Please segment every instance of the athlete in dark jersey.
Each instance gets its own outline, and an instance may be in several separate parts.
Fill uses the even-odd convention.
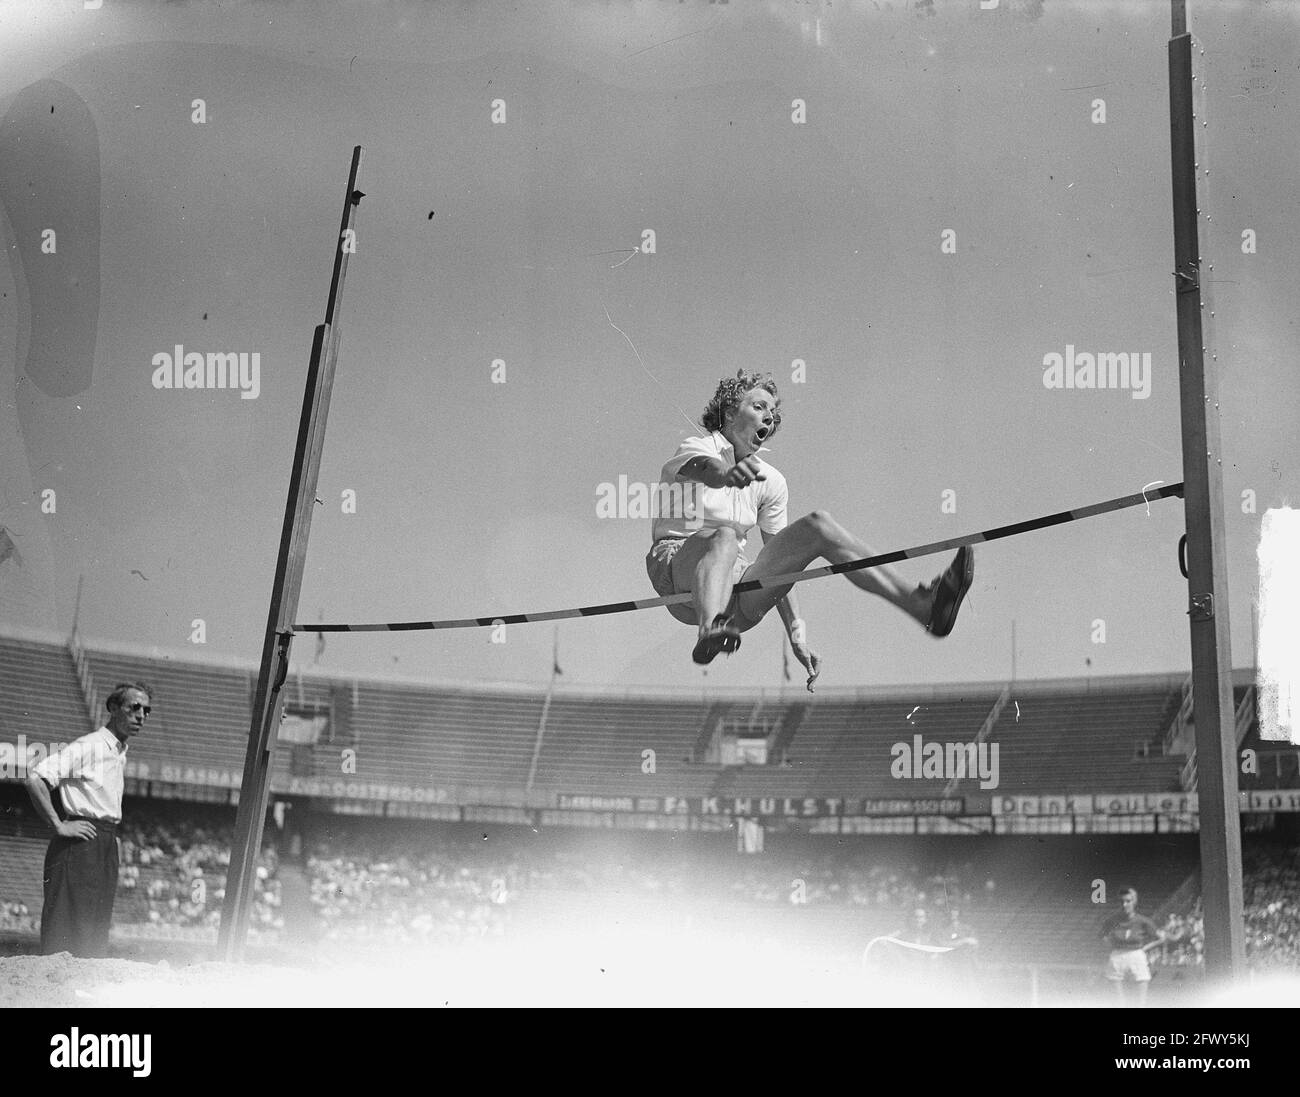
[[[1121,1002],[1127,1004],[1126,984],[1131,982],[1135,985],[1136,1005],[1144,1005],[1151,977],[1147,956],[1149,950],[1160,945],[1164,939],[1164,935],[1151,919],[1137,913],[1137,891],[1128,887],[1121,894],[1122,910],[1107,917],[1101,928],[1101,937],[1111,950],[1107,964],[1106,978],[1114,983]]]

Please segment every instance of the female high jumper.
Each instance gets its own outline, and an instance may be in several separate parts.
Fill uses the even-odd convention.
[[[784,476],[757,454],[782,424],[776,385],[770,375],[738,371],[736,377],[721,380],[701,419],[709,434],[685,439],[661,472],[660,497],[645,565],[654,588],[661,596],[691,591],[694,601],[666,607],[676,619],[699,627],[699,637],[691,656],[697,664],[709,664],[718,653],[738,650],[741,634],[753,628],[775,605],[796,656],[808,672],[809,691],[820,672],[820,657],[809,649],[791,584],[734,594],[731,587],[738,582],[800,571],[819,558],[838,564],[871,556],[873,550],[819,509],[787,525],[787,486]],[[945,572],[927,585],[910,585],[886,566],[843,573],[851,583],[894,604],[925,627],[935,637],[947,637],[974,578],[973,550],[962,546]],[[746,535],[756,523],[765,542],[752,564],[745,555]]]

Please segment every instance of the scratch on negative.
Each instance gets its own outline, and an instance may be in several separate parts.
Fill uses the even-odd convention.
[[[713,29],[717,26],[719,21],[715,22],[703,28],[659,42],[650,45],[634,51],[627,55],[629,59],[651,49],[690,37]]]
[[[626,258],[618,263],[612,265],[610,269],[614,269],[633,258],[638,252],[640,248],[624,248],[594,253],[585,253],[583,257],[594,257],[613,254],[621,254],[625,252],[629,253]]]
[[[601,299],[602,308],[608,323],[626,340],[633,351],[641,368],[662,391],[664,386],[646,367],[639,352],[628,335],[612,321],[607,308]],[[675,409],[686,419],[693,429],[697,429],[697,424],[678,407],[674,404]]]

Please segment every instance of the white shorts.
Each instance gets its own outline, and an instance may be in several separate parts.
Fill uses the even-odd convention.
[[[677,552],[685,542],[687,538],[665,538],[655,543],[646,556],[647,573],[657,594],[664,596],[680,593],[675,586],[672,574],[672,561]],[[665,607],[675,619],[689,624],[698,624],[694,607],[689,602]],[[739,583],[750,564],[743,554],[739,554],[733,566],[732,584]],[[725,611],[728,616],[738,617],[738,596],[733,594]]]
[[[1106,978],[1113,981],[1150,982],[1151,976],[1147,954],[1143,949],[1134,950],[1112,950],[1109,957]]]

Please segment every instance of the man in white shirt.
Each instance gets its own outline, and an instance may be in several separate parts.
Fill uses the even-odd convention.
[[[118,684],[105,702],[110,716],[106,725],[51,754],[29,771],[25,784],[35,810],[56,831],[46,853],[44,876],[45,902],[41,920],[42,955],[67,952],[84,957],[106,957],[118,872],[117,829],[121,821],[127,747],[129,739],[140,732],[151,711],[149,688],[142,683]]]
[[[784,475],[756,455],[782,421],[775,382],[768,376],[740,371],[720,382],[701,420],[709,435],[685,439],[661,473],[658,510],[646,563],[650,579],[660,596],[693,591],[693,603],[667,607],[676,619],[699,626],[699,637],[692,656],[696,664],[708,664],[718,653],[738,650],[741,634],[755,626],[773,606],[778,610],[796,656],[808,672],[809,691],[820,672],[820,657],[808,648],[792,584],[733,595],[732,588],[738,582],[801,571],[818,558],[839,564],[874,555],[871,549],[819,509],[787,525],[788,491]],[[973,582],[973,551],[963,547],[943,574],[927,585],[909,584],[887,566],[844,572],[856,587],[889,600],[940,638],[950,634],[960,605]],[[748,531],[757,523],[765,544],[752,564],[744,553]]]

